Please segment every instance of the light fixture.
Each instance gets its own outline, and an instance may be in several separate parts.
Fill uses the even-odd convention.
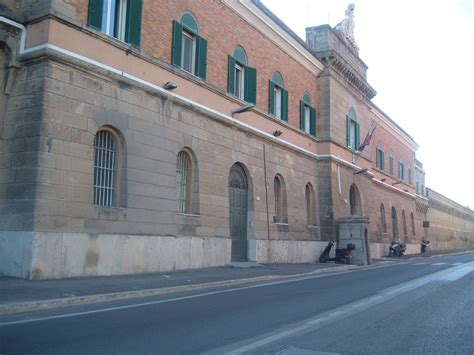
[[[399,180],[397,181],[393,183],[392,182],[392,186],[394,186],[398,184],[402,184],[404,182],[401,180]]]
[[[382,178],[381,181],[381,182],[385,182],[386,180],[386,178]]]
[[[273,133],[274,136],[277,137],[281,136],[283,132],[278,130],[275,130]]]
[[[363,168],[361,169],[360,169],[356,171],[353,173],[354,175],[358,174],[362,174],[368,171],[368,168]]]
[[[163,85],[163,87],[165,90],[169,90],[169,91],[173,90],[177,88],[177,85],[174,83],[169,81],[167,82]]]
[[[235,110],[231,111],[231,115],[243,113],[251,109],[256,106],[253,104],[249,104],[242,106]]]

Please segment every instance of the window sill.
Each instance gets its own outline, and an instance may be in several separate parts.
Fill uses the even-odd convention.
[[[177,213],[178,216],[189,217],[200,218],[200,215],[199,214],[195,214],[181,213]]]
[[[307,228],[312,229],[319,229],[319,227],[315,225],[307,225]]]

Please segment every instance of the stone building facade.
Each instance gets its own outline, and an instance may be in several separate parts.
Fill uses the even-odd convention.
[[[7,1],[0,11],[0,165],[0,274],[28,278],[47,278],[151,272],[224,265],[234,261],[280,262],[314,262],[329,239],[338,239],[339,221],[354,217],[369,221],[365,230],[370,257],[385,255],[392,240],[406,240],[410,252],[417,252],[430,205],[428,198],[415,190],[415,174],[425,174],[414,159],[417,144],[407,133],[370,101],[376,92],[366,81],[367,66],[359,58],[357,48],[339,31],[326,26],[307,29],[307,42],[303,42],[259,1],[239,0],[208,1],[82,0],[36,1]],[[456,248],[472,243],[472,228],[467,224],[465,238]],[[375,127],[371,143],[360,152],[364,136]]]

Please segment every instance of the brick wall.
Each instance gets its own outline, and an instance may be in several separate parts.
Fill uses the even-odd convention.
[[[289,92],[289,123],[299,128],[299,102],[303,97],[304,93],[309,92],[313,105],[317,102],[315,73],[308,71],[272,42],[265,34],[258,31],[235,12],[219,1],[201,0],[159,1],[143,0],[143,8],[141,42],[141,52],[169,63],[171,62],[172,33],[172,20],[179,21],[183,11],[191,12],[198,22],[200,33],[208,42],[207,73],[207,82],[227,92],[227,57],[239,45],[245,50],[248,60],[248,65],[257,69],[257,107],[264,112],[268,112],[268,82],[276,71],[280,72],[283,78],[285,87]],[[76,8],[77,19],[85,25],[87,21],[87,0],[75,0],[71,2]]]

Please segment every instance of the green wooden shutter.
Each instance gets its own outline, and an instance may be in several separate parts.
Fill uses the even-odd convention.
[[[247,67],[245,67],[244,72],[245,77],[245,81],[244,100],[249,103],[256,104],[256,73],[257,73],[255,68]]]
[[[127,6],[126,29],[125,38],[125,42],[129,43],[134,46],[138,48],[140,45],[141,28],[142,12],[142,0],[128,0]]]
[[[300,129],[304,131],[305,126],[304,128],[305,116],[304,118],[305,110],[305,106],[304,102],[300,100]]]
[[[314,108],[310,108],[310,134],[314,136],[316,135],[316,111]]]
[[[180,67],[181,66],[182,46],[182,42],[183,28],[181,24],[175,21],[173,21],[172,40],[172,64]]]
[[[275,114],[274,109],[274,91],[275,85],[270,79],[269,81],[269,89],[268,108],[268,112],[273,115]]]
[[[359,150],[360,140],[360,126],[358,122],[355,122],[356,125],[355,130],[355,145],[354,150],[358,151]]]
[[[282,120],[288,122],[288,91],[284,89],[280,89],[282,90],[282,103],[281,107],[282,111],[281,114]]]
[[[89,0],[88,15],[88,26],[89,26],[101,31],[102,29],[102,22],[103,4],[103,0]]]
[[[347,117],[346,115],[346,146],[349,147],[350,145],[350,126],[351,120],[348,115]]]
[[[228,82],[227,89],[228,93],[233,95],[235,91],[235,65],[236,61],[233,57],[229,55],[228,58]]]
[[[207,40],[199,36],[196,36],[196,54],[197,62],[195,68],[195,75],[199,77],[204,80],[206,79],[207,59]]]

